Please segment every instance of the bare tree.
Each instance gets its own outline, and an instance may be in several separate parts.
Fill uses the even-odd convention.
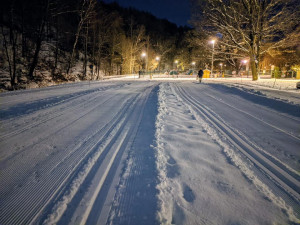
[[[75,39],[73,45],[70,57],[68,63],[67,70],[67,74],[69,74],[70,70],[71,66],[72,67],[75,54],[76,47],[82,30],[83,29],[85,24],[88,24],[90,20],[93,16],[94,14],[94,10],[96,3],[96,1],[94,0],[83,0],[81,4],[81,6],[78,12],[79,16],[79,20],[75,35]]]
[[[32,61],[29,66],[29,70],[28,77],[31,79],[33,79],[33,73],[38,63],[39,55],[41,49],[42,41],[44,40],[45,34],[45,28],[48,17],[49,7],[49,0],[45,0],[41,2],[41,12],[39,12],[41,16],[40,21],[37,26],[35,41],[35,48],[33,57]]]
[[[122,45],[123,68],[125,73],[133,73],[135,69],[136,65],[136,61],[140,58],[142,51],[144,48],[146,41],[145,31],[145,27],[143,26],[139,26],[135,28],[134,25],[132,18],[131,20],[128,35],[123,37],[121,45]]]
[[[18,34],[15,29],[15,17],[14,13],[15,7],[15,1],[12,1],[10,5],[9,20],[9,27],[8,29],[4,28],[3,23],[1,27],[1,28],[3,40],[3,46],[5,51],[5,55],[7,59],[9,69],[10,79],[11,88],[14,89],[16,84],[16,80],[17,60],[17,46]]]
[[[195,0],[195,2],[202,4],[203,13],[202,22],[206,21],[206,26],[202,23],[197,24],[205,28],[205,30],[214,35],[218,33],[222,36],[217,40],[227,48],[237,49],[241,54],[249,57],[253,80],[258,80],[258,69],[260,58],[264,53],[283,44],[287,33],[298,23],[299,25],[299,17],[296,16],[297,11],[292,7],[298,5],[297,1],[291,0],[207,0]]]

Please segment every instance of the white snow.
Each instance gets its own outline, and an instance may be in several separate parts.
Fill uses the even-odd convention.
[[[245,79],[206,79],[200,84],[192,77],[154,79],[127,76],[99,82],[86,82],[54,86],[42,89],[25,90],[0,94],[0,141],[0,224],[222,224],[276,224],[299,223],[300,213],[299,199],[300,181],[300,133],[299,90],[294,89],[295,80],[287,81],[276,80],[277,85],[272,84],[275,80],[260,80],[255,82]]]
[[[212,127],[206,122],[183,101],[169,85],[161,85],[159,97],[161,98],[157,126],[157,135],[158,166],[160,173],[160,178],[161,182],[158,186],[160,193],[159,197],[161,204],[161,209],[159,213],[159,217],[162,222],[168,224],[194,224],[198,223],[209,224],[221,224],[236,223],[263,224],[273,220],[282,223],[287,223],[279,217],[274,218],[282,213],[269,202],[264,200],[265,196],[280,208],[286,211],[292,221],[297,221],[292,209],[286,205],[284,201],[273,194],[266,185],[255,176],[249,167],[226,141],[220,137]],[[231,167],[223,156],[232,161],[253,184],[260,191],[261,195],[233,168]]]

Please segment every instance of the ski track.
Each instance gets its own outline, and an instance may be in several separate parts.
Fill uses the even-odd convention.
[[[133,95],[128,95],[125,104],[119,105],[120,111],[116,111],[112,119],[84,139],[76,145],[62,153],[54,156],[43,166],[37,166],[38,171],[35,172],[35,167],[23,171],[17,166],[19,170],[12,167],[10,170],[5,169],[1,171],[1,183],[9,184],[8,179],[14,179],[13,183],[22,183],[22,186],[16,187],[8,197],[5,196],[6,191],[1,188],[0,224],[31,224],[39,223],[46,218],[45,224],[52,224],[58,222],[66,209],[66,205],[71,201],[78,191],[82,183],[92,181],[84,181],[96,165],[104,172],[100,181],[96,179],[96,186],[94,194],[90,199],[91,203],[86,209],[82,221],[83,225],[89,218],[89,214],[100,191],[104,182],[111,171],[112,165],[116,164],[116,158],[121,159],[127,146],[135,135],[139,122],[136,124],[136,117],[140,117],[143,111],[143,107],[137,109],[136,106],[143,106],[153,86],[147,85]],[[112,98],[116,98],[115,94],[103,101],[94,105],[93,101],[102,96],[95,96],[91,98],[89,102],[93,106],[88,108],[57,129],[62,131],[68,126],[73,126],[79,119],[87,117],[92,112],[97,110]],[[27,129],[31,129],[57,117],[61,116],[66,113],[72,112],[75,108],[80,109],[82,106],[75,106],[71,109],[67,109],[63,112],[57,111],[58,115],[53,116],[45,120],[39,121],[33,126],[24,128],[17,131],[19,135]],[[30,164],[30,160],[39,162],[39,158],[34,158],[34,153],[32,153],[33,158],[27,157],[28,161],[23,162],[24,166]],[[36,175],[41,174],[42,176],[34,180],[30,174]],[[97,165],[100,157],[104,157],[101,161],[104,165]],[[57,136],[57,130],[49,135]],[[16,155],[12,155],[11,160],[15,160]],[[24,152],[31,150],[29,145]],[[10,135],[16,134],[11,131]],[[8,164],[10,159],[6,159]],[[25,177],[29,175],[29,180]],[[81,105],[86,104],[84,101]]]
[[[282,194],[280,197],[293,207],[295,212],[299,217],[300,213],[300,209],[299,205],[300,201],[300,188],[299,175],[295,173],[287,167],[280,167],[275,163],[260,153],[260,151],[254,148],[255,144],[251,143],[249,139],[247,139],[240,134],[238,134],[229,126],[223,122],[217,117],[215,112],[211,112],[209,108],[203,105],[192,96],[188,94],[183,88],[176,86],[174,92],[178,94],[183,101],[194,111],[196,115],[200,115],[207,121],[223,136],[240,152],[257,167],[259,171],[265,175],[263,179],[271,180],[275,184],[270,188],[280,189],[288,195]],[[284,205],[274,194],[271,194],[273,202],[279,204],[279,206],[289,213],[290,219],[294,222],[299,222],[299,221],[289,207]],[[269,193],[264,192],[269,198]],[[276,190],[277,194],[281,191]],[[287,132],[281,131],[285,134]],[[276,162],[280,162],[278,159]],[[252,180],[250,176],[250,180]],[[268,181],[265,183],[269,183]]]
[[[86,101],[82,101],[81,98],[84,97],[89,97],[89,95],[95,95],[95,92],[103,92],[106,90],[114,88],[121,88],[123,85],[115,85],[102,88],[98,88],[91,90],[73,93],[67,96],[63,96],[62,100],[58,101],[57,97],[53,97],[55,100],[55,102],[50,104],[45,104],[36,108],[38,114],[34,118],[44,117],[50,114],[50,116],[42,120],[38,120],[32,123],[32,115],[31,114],[36,112],[33,110],[26,114],[29,114],[29,119],[27,121],[22,118],[22,129],[17,129],[13,131],[4,133],[5,134],[0,135],[0,141],[11,137],[14,135],[18,134],[48,121],[56,118],[70,111],[75,110],[85,104],[93,100],[99,96],[93,96]],[[2,131],[7,126],[11,127],[11,123],[16,121],[19,117],[14,117],[14,119],[10,119],[6,121],[4,119],[1,123]],[[58,106],[64,103],[65,109],[56,107],[55,109],[54,106]],[[81,104],[76,104],[75,100],[76,101],[80,101],[81,100]],[[40,102],[46,100],[36,100],[41,105]],[[7,109],[10,111],[14,111],[14,109]],[[29,124],[24,126],[25,123],[29,123]],[[1,103],[2,107],[5,103]],[[48,111],[49,107],[52,111]],[[69,105],[65,104],[69,102]],[[45,111],[44,113],[40,111]],[[22,117],[23,115],[18,116]],[[31,104],[26,103],[29,105]],[[13,125],[16,126],[18,125]]]
[[[155,121],[157,113],[157,87],[149,97],[150,104],[145,105],[145,112],[140,119],[147,122],[137,128],[138,132],[132,142],[132,147],[128,154],[117,190],[112,203],[112,207],[106,224],[141,224],[150,225],[159,224],[156,220],[155,214],[157,211],[157,202],[156,193],[157,175],[155,169],[155,157],[153,149],[153,145],[155,128]]]
[[[12,163],[10,159],[14,159],[23,152],[29,151],[36,143],[33,143],[25,148],[21,151],[6,159],[1,163],[2,167],[6,166],[7,165],[6,169],[2,170],[3,174],[6,174],[3,181],[7,184],[9,184],[9,181],[7,181],[13,177],[14,177],[14,182],[16,186],[17,184],[18,183],[22,183],[20,179],[24,179],[24,174],[33,174],[36,169],[37,171],[37,168],[33,168],[33,170],[29,171],[24,168],[20,171],[19,169],[20,163],[16,164],[14,160]],[[51,136],[55,136],[61,131],[72,125],[77,121],[87,115],[92,111],[96,110],[98,107],[112,99],[112,96],[105,101],[101,103],[96,105],[96,107],[88,108],[89,110],[87,112],[83,111],[83,114],[80,114],[79,117],[71,118],[71,121],[66,124],[58,125],[55,128],[57,129],[52,133],[48,133],[48,135],[44,138],[39,140],[40,142],[45,141],[51,137]],[[36,152],[28,152],[25,159],[22,155],[19,157],[22,157],[21,165],[30,165],[30,161],[40,161],[39,156]],[[43,173],[50,170],[48,168],[44,166],[45,167],[41,169],[39,169],[39,173]],[[57,162],[63,161],[61,158],[57,158],[57,161],[53,161],[55,162],[59,161]],[[6,194],[5,193],[5,192],[0,192],[0,197]],[[87,140],[83,140],[83,143],[89,141],[89,139]],[[70,152],[72,152],[72,149],[70,149]]]
[[[189,206],[193,201],[193,194],[188,185],[172,181],[172,176],[176,176],[177,163],[171,156],[164,153],[164,143],[161,136],[164,130],[164,116],[168,115],[167,98],[163,92],[171,91],[170,95],[177,99],[179,103],[187,107],[198,122],[223,150],[225,156],[231,160],[235,165],[255,186],[264,195],[287,214],[291,222],[299,223],[300,211],[300,174],[279,159],[270,154],[237,128],[233,127],[215,111],[200,101],[177,81],[164,84],[148,82],[93,82],[91,83],[68,84],[41,89],[5,93],[0,96],[1,104],[1,120],[0,141],[11,151],[1,148],[0,155],[0,224],[42,224],[46,225],[55,224],[140,224],[172,223],[193,224],[215,224],[206,218],[202,218],[195,209]],[[214,96],[204,93],[205,96],[230,109],[267,126],[281,134],[299,141],[299,137],[276,124],[266,121]],[[157,95],[158,112],[153,110],[150,117],[146,117],[152,105],[148,105],[151,94]],[[172,190],[179,190],[187,204],[183,204],[176,198],[172,198]],[[298,123],[299,119],[271,109],[264,109],[288,117]],[[152,116],[157,114],[155,128],[140,124],[149,122],[154,123]],[[150,136],[141,141],[137,140],[142,131]],[[151,198],[143,211],[143,202],[135,202],[142,199],[147,203],[147,197]],[[168,167],[174,168],[174,174],[168,174]],[[54,146],[56,141],[63,143],[56,148]],[[218,94],[218,90],[212,88],[212,93]],[[156,171],[150,166],[156,162]],[[186,217],[185,212],[193,216]],[[137,211],[142,215],[134,215]],[[151,129],[148,134],[145,129]],[[138,206],[142,209],[132,209]],[[169,201],[173,205],[166,205]],[[68,134],[71,130],[75,133]]]

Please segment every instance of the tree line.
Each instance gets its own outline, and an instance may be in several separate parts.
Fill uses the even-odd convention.
[[[178,27],[166,20],[159,19],[148,13],[132,9],[124,9],[116,3],[106,4],[100,1],[91,0],[12,0],[10,1],[1,1],[0,36],[0,53],[1,73],[9,74],[10,85],[11,89],[21,88],[24,83],[33,82],[55,82],[79,79],[84,80],[90,79],[95,80],[102,79],[105,75],[137,73],[139,70],[172,69],[174,59],[182,49],[186,52],[191,50],[182,47],[186,35],[190,28],[186,27]],[[146,57],[141,57],[142,52],[146,52]],[[182,57],[186,62],[189,58]]]
[[[299,24],[300,8],[298,0],[192,0],[192,18],[190,23],[194,28],[184,27],[179,27],[167,20],[159,19],[148,13],[139,11],[131,8],[127,9],[121,7],[116,3],[106,4],[102,1],[92,0],[12,0],[0,2],[1,13],[0,22],[0,88],[11,89],[24,88],[28,83],[33,82],[43,85],[45,83],[80,80],[98,80],[108,75],[136,73],[141,70],[170,70],[174,69],[184,71],[188,69],[211,68],[213,60],[216,68],[219,63],[227,64],[227,69],[239,71],[243,60],[247,60],[252,72],[253,80],[258,79],[258,73],[259,69],[276,65],[280,67],[300,68],[300,28]],[[208,42],[212,39],[216,40],[214,46]]]

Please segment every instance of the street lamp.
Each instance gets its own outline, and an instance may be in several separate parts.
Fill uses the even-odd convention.
[[[176,70],[177,68],[178,60],[175,60],[174,62],[176,65]]]
[[[176,69],[177,77],[178,79],[178,73],[179,75],[178,70],[178,62],[180,61],[176,60],[175,59]]]
[[[196,63],[194,60],[191,64],[192,64],[192,69],[193,67],[192,74],[193,76],[194,72],[194,71]]]
[[[160,70],[160,57],[158,56],[157,55],[155,59],[158,63],[158,71],[161,71]],[[159,72],[159,73],[160,73],[161,72]]]
[[[211,70],[211,74],[213,74],[213,70],[214,56],[214,45],[216,40],[214,39],[209,42],[212,44],[212,57]]]
[[[147,64],[148,58],[146,52],[142,52],[141,57],[146,59],[146,71],[147,69]]]
[[[248,65],[247,67],[248,60],[244,59],[243,61],[242,59],[242,62],[245,66],[245,70],[247,73],[247,79],[248,77],[248,68],[247,70]]]

